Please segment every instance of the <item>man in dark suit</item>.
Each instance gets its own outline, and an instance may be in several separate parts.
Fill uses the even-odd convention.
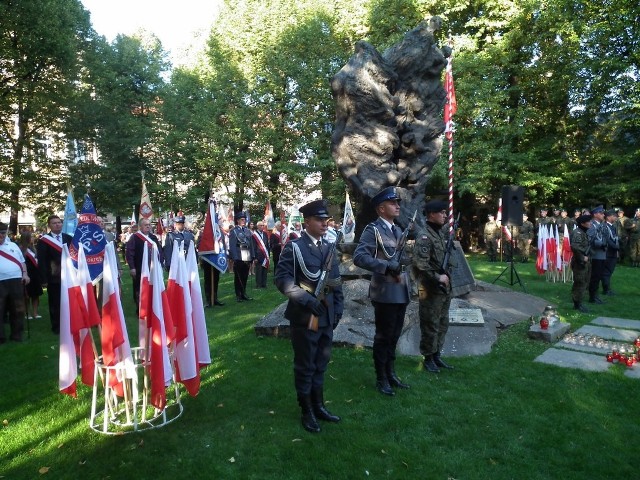
[[[252,236],[252,232],[246,227],[246,212],[239,212],[235,214],[236,225],[231,232],[229,236],[229,256],[233,260],[234,284],[237,302],[240,302],[252,299],[246,295],[246,290],[250,266],[256,256],[255,251],[255,244]]]
[[[302,413],[301,421],[304,428],[310,432],[321,432],[317,419],[337,423],[341,418],[332,414],[325,408],[323,395],[324,375],[330,359],[333,331],[343,314],[343,292],[339,282],[340,276],[337,257],[335,255],[327,273],[329,275],[324,300],[319,300],[314,294],[332,247],[322,239],[327,230],[327,219],[330,217],[325,200],[317,200],[301,207],[300,211],[304,217],[306,229],[298,239],[288,241],[282,252],[276,273],[276,286],[289,299],[284,315],[291,323],[291,339],[294,355],[294,382],[298,400]],[[318,320],[316,328],[309,322],[313,314]]]
[[[256,288],[267,288],[267,275],[269,270],[270,254],[270,247],[268,234],[266,232],[266,227],[264,222],[258,221],[256,225],[256,231],[253,232],[253,237],[255,245],[255,264],[255,272]]]
[[[394,187],[387,187],[373,197],[371,202],[379,218],[365,227],[353,257],[354,264],[372,272],[369,294],[375,313],[375,333],[373,345],[373,357],[376,376],[376,387],[379,392],[392,397],[395,393],[391,386],[406,389],[410,386],[402,382],[395,372],[396,347],[402,330],[407,306],[410,300],[409,287],[409,277],[405,267],[401,262],[408,263],[407,259],[396,258],[398,243],[402,235],[401,229],[393,223],[400,214],[399,198]]]
[[[60,326],[61,271],[61,258],[62,248],[64,244],[70,245],[72,238],[70,235],[62,233],[63,223],[61,219],[56,215],[49,215],[47,224],[50,232],[43,236],[38,240],[37,251],[38,265],[42,286],[47,289],[51,327],[54,334],[59,334]]]
[[[133,297],[137,313],[139,308],[139,298],[143,256],[145,247],[150,249],[149,254],[149,260],[151,257],[153,242],[158,248],[161,263],[163,263],[162,252],[158,239],[151,231],[151,225],[149,219],[141,219],[138,224],[139,227],[137,232],[131,235],[127,242],[125,251],[126,261],[130,269],[130,274],[133,280]]]

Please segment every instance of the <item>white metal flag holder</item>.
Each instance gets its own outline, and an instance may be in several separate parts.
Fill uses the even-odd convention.
[[[174,395],[173,399],[168,397],[166,406],[162,409],[154,408],[149,401],[150,391],[148,370],[151,364],[145,358],[143,347],[131,348],[136,374],[134,378],[126,378],[124,367],[120,365],[114,366],[105,366],[102,362],[101,358],[95,362],[93,391],[90,421],[90,428],[99,433],[113,435],[119,435],[162,427],[172,422],[181,416],[183,409],[180,399],[180,392],[174,376],[172,388]],[[109,384],[108,380],[113,374],[122,379],[124,398],[120,398]],[[139,388],[139,382],[142,382],[142,389]]]

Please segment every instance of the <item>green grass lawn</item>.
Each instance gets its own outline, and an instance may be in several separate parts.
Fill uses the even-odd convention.
[[[322,433],[313,436],[301,428],[292,377],[292,353],[288,340],[256,337],[253,327],[257,320],[284,300],[271,283],[267,290],[249,290],[254,302],[235,303],[232,275],[223,275],[220,290],[225,307],[206,310],[213,364],[202,372],[202,389],[196,398],[182,394],[183,416],[163,428],[119,436],[105,436],[88,428],[92,390],[79,385],[77,400],[57,392],[58,340],[50,332],[47,318],[31,322],[31,338],[20,344],[10,343],[0,346],[0,365],[3,380],[0,390],[0,478],[111,479],[364,479],[368,478],[469,479],[636,479],[640,468],[639,381],[625,377],[621,365],[605,373],[592,373],[532,362],[550,345],[528,339],[526,321],[502,332],[490,355],[451,359],[457,369],[436,375],[422,371],[418,357],[401,357],[397,362],[398,373],[413,387],[390,398],[376,393],[370,350],[335,348],[324,392],[330,410],[344,418],[339,424],[322,424]],[[515,265],[529,293],[546,298],[575,329],[600,315],[640,320],[640,268],[618,267],[612,280],[617,297],[586,315],[571,310],[570,284],[547,283],[531,263]],[[506,264],[487,264],[481,256],[469,259],[477,280],[493,281]],[[130,285],[125,284],[125,313],[133,320]],[[133,344],[138,332],[132,327],[129,334]]]

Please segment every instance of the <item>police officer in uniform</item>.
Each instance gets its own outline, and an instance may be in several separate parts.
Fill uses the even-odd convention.
[[[185,229],[185,216],[180,214],[174,218],[174,226],[173,231],[167,233],[163,250],[165,264],[165,268],[168,270],[170,266],[173,252],[173,248],[174,242],[178,242],[180,250],[185,256],[191,245],[195,245],[195,239],[193,233]]]
[[[591,215],[587,214],[583,214],[576,218],[577,227],[570,232],[570,242],[573,255],[571,261],[571,266],[573,273],[573,284],[571,292],[574,308],[586,314],[588,310],[582,303],[584,293],[588,286],[590,281],[591,271],[591,250],[589,238],[587,232],[591,225]]]
[[[611,278],[614,272],[618,260],[620,245],[615,222],[617,217],[617,213],[615,209],[610,209],[605,212],[605,219],[604,228],[608,229],[606,252],[606,255],[602,280],[603,290],[603,295],[614,296],[615,294],[611,287]]]
[[[404,258],[396,258],[397,245],[402,235],[401,229],[393,222],[400,214],[400,199],[397,195],[395,187],[387,187],[372,198],[371,202],[379,218],[365,227],[360,237],[360,241],[353,255],[353,264],[372,272],[369,294],[375,313],[375,334],[373,344],[373,357],[376,376],[376,388],[381,393],[392,397],[395,393],[392,387],[407,389],[409,385],[402,382],[395,372],[396,347],[403,327],[406,309],[410,300],[409,285],[409,276],[404,267],[411,262]]]
[[[609,231],[604,221],[605,213],[603,206],[599,205],[591,211],[592,217],[591,226],[587,232],[591,247],[591,275],[589,285],[589,303],[601,304],[606,303],[597,295],[599,286],[603,279],[605,271],[605,263]]]
[[[252,299],[246,295],[247,284],[250,266],[256,256],[255,251],[255,247],[251,231],[246,226],[246,219],[247,217],[245,212],[238,212],[235,216],[236,225],[231,232],[229,236],[229,253],[234,265],[233,269],[234,273],[234,285],[237,302],[240,302]]]
[[[441,358],[441,354],[449,324],[449,312],[452,288],[448,274],[440,273],[444,259],[448,237],[447,218],[447,204],[439,200],[432,200],[425,205],[426,229],[417,232],[413,256],[413,265],[416,271],[419,283],[418,287],[420,328],[421,332],[420,351],[424,358],[423,365],[426,370],[433,373],[439,373],[441,368],[454,368]],[[447,271],[454,265],[450,255]]]
[[[298,402],[302,411],[301,422],[306,431],[315,433],[320,432],[319,420],[337,423],[341,419],[327,410],[324,404],[324,377],[330,358],[334,330],[343,314],[343,295],[336,255],[330,268],[324,300],[320,301],[314,294],[327,260],[331,247],[323,238],[327,230],[327,219],[330,217],[325,200],[317,200],[302,206],[300,211],[304,217],[306,229],[299,238],[287,242],[282,252],[275,276],[276,286],[289,299],[284,315],[291,323],[291,339],[294,355],[294,381]],[[318,318],[317,330],[311,329],[310,320],[312,315]]]

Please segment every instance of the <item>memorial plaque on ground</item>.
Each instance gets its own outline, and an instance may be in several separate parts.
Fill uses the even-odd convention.
[[[452,257],[457,267],[452,268],[451,274],[452,294],[454,298],[469,293],[475,285],[475,279],[459,242],[455,240],[455,250],[452,251]]]
[[[484,326],[484,320],[481,309],[469,308],[451,308],[449,311],[449,319],[450,325]]]

